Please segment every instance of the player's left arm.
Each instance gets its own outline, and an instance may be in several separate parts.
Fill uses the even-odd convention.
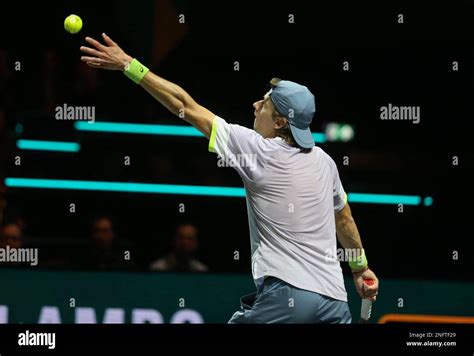
[[[140,84],[145,90],[170,111],[192,125],[201,132],[208,138],[210,137],[212,129],[212,123],[215,115],[211,111],[200,105],[183,89],[177,85],[158,76],[151,72],[148,72],[144,77]]]
[[[215,115],[209,110],[200,105],[183,89],[179,86],[149,71],[139,80],[139,85],[170,111],[192,125],[204,134],[209,139],[212,129],[212,123]],[[124,71],[127,65],[131,63],[133,58],[127,54],[109,37],[104,33],[102,35],[106,46],[87,36],[86,41],[95,48],[82,46],[81,49],[88,56],[82,56],[81,60],[87,63],[90,67],[111,70],[117,70]]]

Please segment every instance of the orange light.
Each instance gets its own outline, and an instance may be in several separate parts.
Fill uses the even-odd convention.
[[[435,315],[409,314],[386,314],[378,319],[378,323],[382,324],[394,322],[399,323],[442,323],[465,324],[474,324],[474,317],[455,316]]]

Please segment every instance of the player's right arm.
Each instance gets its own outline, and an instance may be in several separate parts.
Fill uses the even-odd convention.
[[[337,237],[340,243],[343,247],[345,251],[351,251],[353,257],[358,256],[364,252],[359,232],[348,203],[346,202],[343,208],[335,213],[336,231]],[[355,287],[361,297],[375,300],[378,292],[378,279],[375,274],[365,264],[361,267],[351,266]],[[364,285],[364,280],[373,280],[376,282],[371,286]],[[366,263],[365,255],[363,259]]]
[[[350,207],[348,203],[346,203],[343,208],[339,211],[335,213],[336,231],[338,239],[342,246],[346,249],[355,249],[361,251],[363,249],[361,240],[360,235],[353,217]]]
[[[198,104],[186,91],[177,85],[158,76],[149,70],[140,81],[140,85],[152,96],[170,111],[195,127],[209,138],[211,134],[213,120],[215,116],[211,111]],[[85,62],[90,66],[94,68],[100,68],[110,70],[117,70],[124,71],[127,65],[134,59],[127,54],[109,37],[105,34],[102,34],[106,46],[87,36],[86,41],[95,48],[82,46],[81,49],[88,56],[82,56],[81,60]]]
[[[362,298],[368,298],[374,301],[378,291],[378,280],[375,274],[369,269],[359,232],[351,211],[350,207],[347,201],[347,195],[340,179],[337,167],[333,159],[326,155],[329,163],[333,181],[333,192],[336,232],[337,238],[347,254],[344,254],[349,257],[349,262],[353,275],[354,283],[357,291]],[[376,281],[371,287],[364,284],[365,279]]]

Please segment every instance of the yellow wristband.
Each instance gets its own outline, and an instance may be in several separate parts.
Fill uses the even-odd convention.
[[[355,257],[355,259],[351,258],[352,256],[349,257],[349,265],[352,271],[353,270],[359,270],[363,269],[368,266],[368,262],[363,249],[362,252],[358,255],[360,256]]]
[[[142,65],[138,60],[134,58],[125,68],[124,73],[127,77],[134,81],[138,85],[149,70],[146,66]]]

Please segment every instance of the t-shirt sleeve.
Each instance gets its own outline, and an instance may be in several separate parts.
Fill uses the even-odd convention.
[[[219,157],[217,164],[221,167],[231,167],[237,170],[244,181],[251,181],[256,179],[261,175],[265,158],[264,138],[255,131],[242,126],[228,123],[222,118],[215,116],[213,120],[212,129],[209,144],[209,151],[217,153]]]
[[[344,189],[341,181],[339,175],[337,167],[334,161],[330,158],[332,168],[333,182],[333,191],[334,205],[334,209],[337,213],[343,209],[347,202],[347,195]]]

